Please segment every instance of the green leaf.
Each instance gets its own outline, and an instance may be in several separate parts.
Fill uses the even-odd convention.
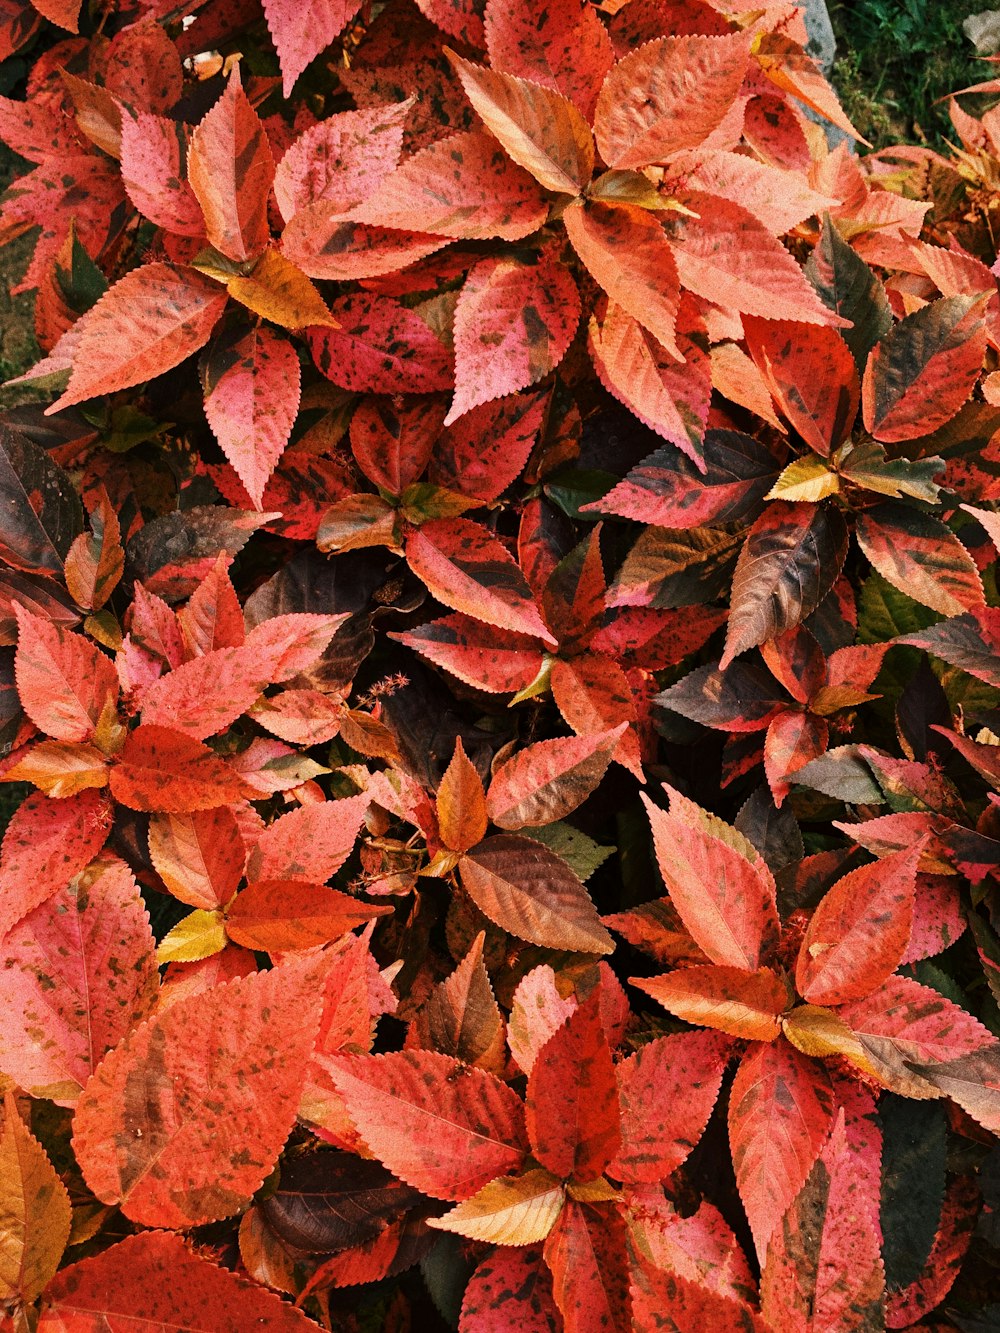
[[[916,460],[887,458],[884,446],[873,440],[864,440],[852,447],[848,445],[838,466],[841,477],[867,490],[894,498],[904,495],[931,504],[938,504],[940,487],[933,478],[945,469],[945,461],[938,456]]]
[[[945,1188],[947,1121],[943,1104],[935,1101],[916,1101],[884,1092],[879,1101],[878,1114],[883,1134],[881,1215],[887,1287],[898,1289],[907,1286],[919,1276],[930,1253],[940,1220]]]
[[[551,824],[534,828],[531,835],[534,839],[545,844],[568,864],[582,882],[586,882],[595,871],[618,849],[614,846],[601,846],[586,834],[563,821],[557,821]]]
[[[858,640],[863,644],[883,643],[900,635],[916,633],[935,623],[939,618],[935,613],[892,585],[875,571],[862,585],[858,604],[859,626]]]

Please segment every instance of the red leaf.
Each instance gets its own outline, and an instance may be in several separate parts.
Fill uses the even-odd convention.
[[[87,790],[62,800],[51,800],[40,793],[31,793],[15,810],[4,834],[0,859],[0,937],[24,916],[53,893],[64,886],[100,853],[110,830],[111,814],[106,799],[95,790]]]
[[[684,1032],[652,1040],[617,1066],[621,1117],[621,1145],[608,1171],[612,1178],[628,1183],[660,1182],[684,1162],[703,1133],[716,1102],[729,1055],[730,1043],[719,1034],[706,1032]]]
[[[713,962],[751,972],[758,968],[761,952],[778,930],[774,880],[765,862],[743,836],[715,816],[708,813],[667,786],[671,802],[669,814],[643,798],[652,827],[657,860],[673,904],[690,934]]]
[[[226,349],[226,360],[232,364],[215,379],[205,397],[205,412],[214,434],[258,511],[268,481],[288,441],[298,411],[300,394],[300,365],[292,343],[264,325],[246,334],[234,347]]]
[[[699,1281],[691,1280],[679,1274],[642,1265],[635,1276],[632,1288],[632,1303],[635,1325],[651,1333],[661,1329],[674,1333],[702,1333],[708,1329],[722,1333],[770,1333],[771,1326],[746,1303],[710,1289]]]
[[[206,746],[181,732],[160,725],[142,725],[130,733],[117,763],[111,770],[110,787],[115,800],[133,810],[145,811],[186,812],[211,809],[240,799],[245,795],[255,795],[252,788],[248,790],[236,772]]]
[[[592,316],[589,326],[589,347],[594,366],[604,387],[637,417],[659,435],[677,445],[700,468],[705,465],[702,442],[711,392],[711,364],[704,345],[703,329],[689,304],[680,306],[678,344],[685,361],[679,363],[644,327],[617,305],[610,301],[602,323]],[[683,526],[693,526],[686,518]]]
[[[553,969],[544,963],[528,972],[517,985],[512,999],[508,1027],[508,1044],[514,1060],[525,1073],[529,1074],[540,1051],[555,1032],[578,1008],[575,997],[564,998],[559,994]]]
[[[406,556],[411,569],[443,604],[505,630],[537,636],[551,645],[555,642],[543,623],[521,570],[502,544],[484,528],[471,520],[457,518],[430,521],[409,534],[406,541]]]
[[[901,962],[911,933],[917,864],[926,844],[922,839],[912,849],[892,855],[848,873],[831,888],[818,905],[807,927],[796,963],[796,987],[807,1002],[828,1006],[863,997],[887,980]]]
[[[765,740],[764,757],[765,772],[776,808],[780,808],[789,793],[797,771],[813,760],[826,752],[829,738],[829,727],[826,720],[808,713],[789,710],[781,713],[769,723]]]
[[[204,234],[205,225],[199,202],[184,177],[183,162],[187,147],[186,127],[173,120],[138,110],[134,115],[123,114],[121,132],[121,159],[122,181],[129,199],[138,211],[173,235],[199,237]]]
[[[345,219],[335,206],[326,202],[319,202],[300,209],[286,226],[281,241],[282,254],[312,278],[342,281],[367,278],[371,279],[405,270],[448,244],[448,239],[425,233],[383,228]],[[359,392],[365,388],[362,374],[357,374]],[[419,329],[416,323],[410,323],[411,329]],[[410,391],[424,391],[418,385]],[[344,324],[342,313],[337,322]],[[360,301],[350,308],[359,308]]]
[[[546,1239],[544,1249],[545,1260],[552,1274],[554,1299],[563,1317],[563,1333],[631,1333],[635,1326],[630,1319],[625,1224],[615,1205],[604,1204],[599,1211],[568,1199],[555,1226]]]
[[[372,1152],[400,1179],[434,1197],[454,1201],[464,1200],[497,1176],[518,1169],[524,1157],[523,1111],[520,1099],[506,1085],[484,1071],[466,1066],[456,1059],[427,1051],[411,1050],[373,1057],[317,1057],[330,1072],[351,1116]]]
[[[614,61],[613,49],[605,28],[593,7],[582,0],[552,0],[541,8],[493,3],[486,6],[485,37],[491,68],[531,80],[561,93],[575,104],[585,118],[590,119],[603,80]]]
[[[263,5],[268,27],[277,51],[283,79],[283,96],[288,98],[298,77],[319,53],[329,46],[360,9],[361,0],[309,0],[304,4],[299,0],[265,0]]]
[[[275,172],[275,165],[264,126],[242,90],[238,65],[234,65],[224,92],[193,133],[187,162],[189,183],[201,206],[209,242],[226,257],[241,262],[258,256],[271,239],[266,209]]]
[[[526,79],[493,71],[449,53],[449,57],[469,100],[488,128],[499,140],[510,157],[529,172],[548,190],[577,196],[589,182],[594,168],[594,145],[589,127],[576,107],[560,93]]]
[[[120,1203],[126,1216],[142,1225],[182,1228],[227,1217],[242,1210],[270,1171],[292,1127],[320,1019],[323,990],[316,982],[325,964],[308,956],[180,1000],[134,1031],[103,1061],[84,1089],[74,1119],[74,1151],[89,1188],[106,1203]]]
[[[334,329],[311,329],[308,333],[310,349],[318,369],[336,384],[356,392],[393,393],[425,393],[451,388],[453,377],[450,354],[442,342],[418,314],[389,299],[358,293],[330,301],[330,311],[341,327]]]
[[[145,908],[132,875],[121,861],[96,861],[16,923],[4,936],[5,967],[0,973],[0,1001],[7,1015],[0,1033],[0,1069],[33,1096],[72,1106],[99,1061],[130,1029],[146,1017],[155,1003],[158,985],[153,938]]]
[[[890,443],[926,435],[951,419],[968,399],[982,366],[986,343],[982,296],[953,296],[934,301],[904,318],[874,347],[866,366],[863,385],[863,413],[865,426],[878,439]]]
[[[15,659],[15,678],[22,707],[39,729],[56,739],[73,742],[83,742],[92,739],[104,712],[113,712],[118,696],[118,678],[112,661],[84,637],[14,605],[18,628],[18,641]]]
[[[506,834],[490,837],[462,858],[459,869],[462,886],[485,916],[511,934],[544,947],[603,955],[613,951],[611,939],[600,923],[596,910],[583,884],[566,863],[546,847],[526,837]]]
[[[352,850],[370,800],[365,794],[353,797],[305,805],[278,818],[263,832],[249,856],[247,864],[247,876],[250,881],[290,879],[307,880],[315,884],[325,883],[343,864]]]
[[[573,276],[557,257],[554,247],[547,246],[529,263],[517,258],[501,256],[480,260],[469,272],[455,308],[455,395],[445,423],[449,424],[482,403],[525,389],[538,382],[560,363],[574,336],[580,317],[580,299]]]
[[[394,228],[468,240],[483,240],[495,237],[514,242],[527,236],[543,224],[549,211],[545,195],[533,177],[509,159],[493,136],[483,131],[471,131],[444,138],[414,154],[380,183],[379,187],[351,212],[350,220],[383,227]]]
[[[860,400],[860,385],[855,361],[844,339],[835,329],[796,325],[784,320],[746,318],[743,322],[748,348],[780,411],[811,448],[824,457],[841,444],[853,426]]]
[[[389,635],[477,689],[492,693],[515,693],[529,685],[535,678],[542,664],[542,647],[536,637],[507,631],[500,642],[492,629],[466,615],[455,614],[402,633],[394,633]]]
[[[763,1262],[771,1235],[800,1190],[830,1130],[835,1110],[829,1078],[823,1066],[804,1056],[783,1039],[771,1044],[751,1045],[736,1074],[730,1096],[729,1131],[736,1180],[753,1235],[758,1256]]]
[[[557,1333],[560,1318],[552,1297],[550,1276],[543,1265],[540,1249],[497,1247],[474,1271],[465,1289],[459,1325],[460,1333]]]
[[[193,1333],[244,1333],[250,1326],[264,1333],[310,1333],[317,1325],[274,1293],[193,1254],[182,1237],[164,1232],[144,1232],[126,1239],[59,1272],[45,1291],[38,1327],[44,1333],[62,1333],[71,1328],[78,1333],[92,1333],[126,1323],[137,1333],[159,1333],[168,1328],[189,1330]]]
[[[238,894],[227,912],[225,926],[228,937],[244,947],[273,954],[313,948],[337,939],[373,918],[391,913],[392,907],[372,905],[339,891],[317,884],[294,880],[258,880]]]
[[[632,984],[644,991],[676,1016],[691,1024],[702,1024],[743,1039],[765,1042],[774,1041],[781,1033],[780,1016],[789,1008],[791,1000],[789,989],[774,972],[766,968],[751,973],[735,967],[707,965],[680,969],[662,976],[646,979],[632,978]]]
[[[623,722],[632,723],[636,720],[635,702],[625,672],[610,658],[595,654],[586,654],[566,660],[557,660],[553,665],[551,677],[552,695],[562,716],[579,736],[592,735],[616,728]],[[613,758],[631,772],[640,782],[644,781],[638,737],[634,728],[629,727],[621,736]]]
[[[528,1079],[526,1106],[527,1126],[533,1154],[540,1163],[558,1177],[587,1181],[601,1177],[620,1146],[619,1108],[615,1071],[600,1015],[600,994],[596,990],[557,1030],[537,1054]]]
[[[573,811],[597,788],[628,724],[624,722],[609,730],[584,736],[560,738],[527,745],[495,771],[487,799],[487,808],[491,821],[499,827],[510,830],[551,824]]]
[[[684,195],[684,203],[699,216],[692,218],[671,216],[674,232],[671,242],[681,284],[705,299],[723,307],[768,319],[779,308],[785,320],[842,327],[846,321],[826,308],[789,252],[746,208],[722,197],[693,192]]]
[[[81,0],[32,0],[35,9],[46,18],[52,22],[74,33],[78,32],[78,25],[81,6]]]
[[[277,166],[273,191],[285,222],[310,205],[324,200],[337,209],[345,210],[366,199],[385,177],[395,170],[401,152],[405,122],[412,104],[409,100],[396,104],[334,114],[307,129],[287,150]]]
[[[243,612],[228,573],[231,560],[227,554],[221,553],[213,569],[194,591],[186,606],[177,613],[177,623],[183,636],[188,656],[196,657],[219,648],[243,646],[246,638]],[[171,665],[180,664],[175,660]]]
[[[229,298],[223,288],[194,271],[156,262],[132,270],[111,287],[74,327],[76,346],[68,389],[47,412],[59,411],[73,403],[140,384],[177,366],[206,343]]]
[[[762,1278],[761,1308],[770,1325],[794,1333],[841,1333],[882,1326],[885,1279],[876,1218],[879,1210],[878,1181],[867,1178],[850,1143],[841,1112],[829,1139],[781,1225],[773,1234]]]
[[[496,500],[522,472],[537,438],[545,414],[546,398],[543,392],[517,394],[482,404],[461,416],[438,438],[430,466],[429,478],[433,484],[485,501]]]
[[[407,399],[371,396],[360,402],[351,419],[350,440],[355,459],[367,478],[376,486],[397,497],[422,477],[442,426],[444,409],[439,399],[422,397]]]
[[[612,167],[622,169],[638,168],[662,162],[679,151],[701,145],[726,117],[739,92],[747,69],[749,46],[747,36],[737,33],[725,37],[707,36],[662,37],[628,53],[609,74],[602,87],[595,112],[595,133],[602,158]]]

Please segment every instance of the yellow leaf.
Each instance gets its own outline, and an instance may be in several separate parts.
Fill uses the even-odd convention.
[[[67,798],[89,788],[101,788],[108,783],[108,770],[106,758],[98,748],[89,744],[46,740],[39,743],[16,765],[5,774],[5,780],[29,782],[52,798]]]
[[[555,1224],[564,1204],[564,1188],[559,1179],[543,1169],[536,1169],[517,1177],[499,1177],[441,1217],[427,1220],[429,1225],[492,1244],[515,1246],[533,1244],[544,1239]]]
[[[339,327],[310,278],[278,251],[270,249],[265,251],[249,276],[233,275],[226,280],[227,289],[232,297],[257,314],[284,328],[297,329],[312,326]]]
[[[19,1299],[28,1304],[41,1294],[55,1273],[69,1237],[72,1212],[68,1193],[42,1147],[21,1121],[13,1095],[8,1092],[4,1100],[4,1118],[0,1141],[0,1300]]]
[[[196,909],[174,926],[162,940],[157,949],[157,961],[161,964],[174,961],[191,962],[201,960],[222,951],[227,942],[222,916],[219,912]]]
[[[831,471],[824,460],[815,455],[807,455],[793,461],[783,471],[766,497],[791,501],[816,502],[839,491],[840,480],[836,473]]]
[[[809,1056],[821,1058],[836,1055],[842,1056],[869,1074],[875,1073],[857,1036],[832,1010],[817,1005],[803,1004],[792,1009],[780,1019],[785,1037],[799,1050]]]

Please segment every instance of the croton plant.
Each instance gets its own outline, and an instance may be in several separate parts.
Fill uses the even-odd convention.
[[[0,774],[12,799],[0,860],[0,1317],[7,1332],[133,1330],[527,1333],[826,1333],[997,1328],[1000,1261],[1000,267],[1000,107],[975,117],[1000,80],[953,101],[954,149],[866,150],[808,51],[801,9],[780,0],[271,0],[0,0],[1,137],[25,162],[0,204],[0,242],[28,234],[39,362],[3,387],[0,442]]]

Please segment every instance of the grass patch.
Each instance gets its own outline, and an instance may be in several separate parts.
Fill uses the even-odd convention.
[[[977,58],[975,49],[962,30],[963,19],[992,6],[992,0],[836,0],[829,7],[839,49],[833,77],[845,108],[855,125],[877,148],[901,141],[939,146],[954,137],[945,103],[935,104],[938,99],[959,88],[992,76],[994,67]]]

